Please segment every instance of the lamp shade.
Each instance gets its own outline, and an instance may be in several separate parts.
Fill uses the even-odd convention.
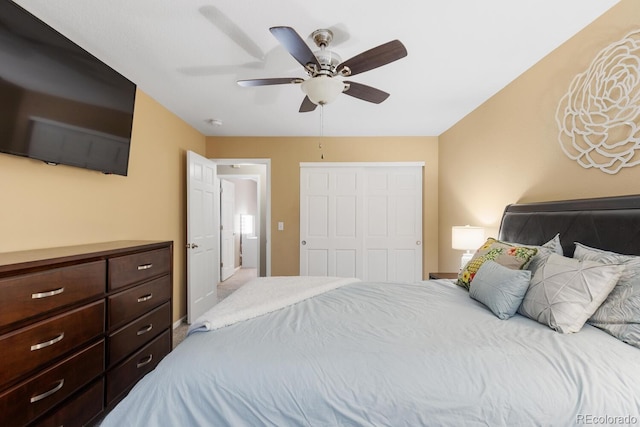
[[[343,92],[345,86],[343,82],[336,78],[321,75],[305,80],[301,85],[301,89],[315,105],[323,105],[331,102],[335,100],[339,94]]]
[[[483,227],[476,227],[467,225],[465,226],[452,226],[452,248],[460,250],[475,250],[483,244],[485,240],[485,231]]]

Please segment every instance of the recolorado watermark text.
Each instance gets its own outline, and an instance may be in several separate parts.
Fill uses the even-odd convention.
[[[638,424],[638,418],[634,416],[630,415],[617,416],[611,415],[578,414],[576,417],[576,423],[579,425],[634,425]]]

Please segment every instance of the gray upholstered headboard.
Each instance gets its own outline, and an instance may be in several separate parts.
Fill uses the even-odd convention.
[[[624,254],[640,255],[640,195],[534,203],[514,204],[508,205],[504,211],[500,228],[499,238],[505,241],[539,245],[546,242],[559,233],[565,255],[572,256],[574,251],[574,242],[579,242],[589,246]]]

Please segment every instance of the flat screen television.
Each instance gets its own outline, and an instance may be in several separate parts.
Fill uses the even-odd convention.
[[[109,174],[127,175],[136,85],[30,13],[10,0],[0,0],[0,152],[41,160],[50,164],[63,164],[95,170]]]

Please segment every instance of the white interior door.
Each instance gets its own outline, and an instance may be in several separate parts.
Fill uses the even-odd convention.
[[[187,302],[187,322],[191,323],[217,303],[217,284],[219,280],[219,194],[215,163],[189,150],[187,156]]]
[[[300,204],[300,275],[309,275],[355,277],[370,281],[391,281],[410,282],[422,280],[422,165],[410,164],[322,164],[301,164]]]
[[[422,167],[373,167],[365,169],[365,195],[363,223],[364,268],[364,280],[377,281],[414,282],[422,279]]]
[[[233,182],[225,179],[220,179],[220,234],[221,266],[221,282],[227,279],[235,272],[235,242],[234,223],[235,201],[235,186]]]
[[[361,215],[363,200],[361,196],[363,183],[361,169],[357,168],[342,167],[338,169],[330,168],[313,167],[301,169],[300,224],[301,228],[300,257],[300,275],[317,276],[363,277],[362,250],[362,224],[357,217]]]

